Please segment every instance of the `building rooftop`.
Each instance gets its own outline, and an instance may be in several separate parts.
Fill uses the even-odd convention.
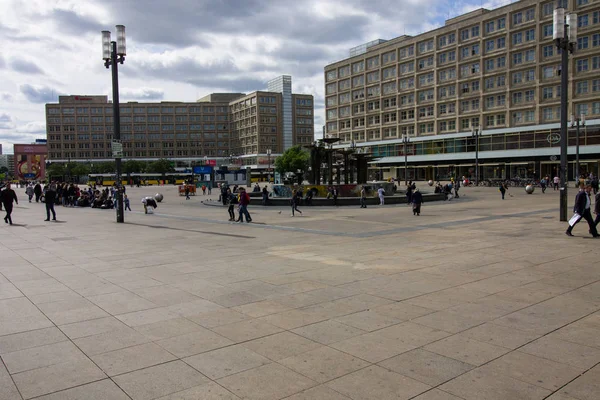
[[[244,93],[212,93],[197,100],[197,102],[203,102],[228,103],[236,99],[247,95]]]

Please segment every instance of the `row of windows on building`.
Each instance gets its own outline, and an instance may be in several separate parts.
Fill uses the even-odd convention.
[[[225,106],[219,106],[201,107],[197,106],[181,107],[173,107],[169,106],[155,107],[150,106],[146,107],[120,107],[120,114],[174,114],[180,114],[219,113],[229,113],[229,107]],[[48,107],[48,114],[62,114],[103,115],[113,115],[113,107]]]
[[[437,72],[439,81],[449,81],[458,77],[465,78],[482,73],[481,62],[477,61],[472,63],[458,65],[459,75],[457,73],[457,67],[443,69]],[[326,96],[354,88],[361,88],[352,93],[354,98],[364,97],[364,93],[359,91],[364,90],[365,82],[365,76],[362,75],[340,81],[336,83],[331,83],[326,86]],[[413,87],[417,78],[420,86],[431,85],[435,83],[435,72],[422,74],[398,80],[399,89],[408,89]],[[397,79],[396,67],[392,66],[380,71],[376,71],[366,74],[366,85],[377,84],[381,80],[393,80]],[[514,52],[511,55],[512,66],[516,67],[530,63],[536,63],[536,49],[529,49],[524,51]],[[600,56],[592,56],[585,58],[579,58],[575,60],[576,72],[582,72],[600,68]],[[507,56],[499,56],[499,57],[483,60],[483,65],[488,73],[507,67]],[[600,47],[600,33],[591,36],[578,38],[581,48],[586,50],[589,46]],[[559,69],[558,65],[541,66],[541,76],[545,79],[557,77]],[[395,88],[396,82],[388,82],[383,84],[382,89],[389,92]],[[549,45],[548,49],[544,48],[543,56],[548,57],[554,55],[554,47]],[[377,91],[376,87],[372,87],[371,91]]]
[[[228,125],[219,125],[211,124],[197,125],[193,124],[189,125],[175,125],[171,124],[153,125],[133,125],[125,124],[120,127],[121,132],[134,131],[215,131],[213,130],[221,131],[229,130]],[[113,125],[48,125],[48,132],[72,132],[76,131],[80,132],[95,131],[99,132],[106,131],[113,131]]]
[[[355,74],[365,70],[374,69],[380,66],[395,62],[399,59],[403,59],[415,56],[415,45],[411,44],[402,48],[368,58],[364,61],[358,61],[350,65],[344,66],[326,72],[326,81],[334,80]],[[526,10],[513,13],[512,18],[513,27],[517,27],[522,24],[535,21],[535,7]],[[506,29],[506,17],[500,17],[494,20],[483,22],[485,34],[492,34]],[[584,28],[592,24],[598,24],[600,20],[600,10],[578,15],[578,27]],[[512,33],[511,37],[513,45],[518,45],[522,43],[535,40],[535,27],[524,31]],[[480,38],[480,23],[460,30],[459,35],[461,42]],[[455,43],[457,35],[453,32],[438,37],[438,50]],[[430,38],[415,44],[420,55],[434,50],[434,39]],[[551,16],[555,6],[553,1],[542,5],[542,17]],[[497,42],[491,41],[485,42],[489,50],[491,43],[497,44],[497,48],[504,48],[506,44],[505,38],[499,38]],[[552,23],[543,25],[542,30],[543,37],[552,36]],[[560,1],[561,5],[567,1]]]
[[[420,123],[416,124],[416,131],[420,134],[430,134],[435,133],[436,123],[440,132],[457,132],[457,119]],[[340,130],[369,128],[373,125],[379,125],[380,119],[379,115],[367,118],[365,126],[365,119],[361,118],[339,122]],[[510,112],[511,126],[537,123],[536,110],[519,110]],[[580,103],[575,105],[575,115],[589,115],[596,116],[600,115],[600,101],[593,101],[588,103]],[[540,120],[545,123],[560,120],[560,106],[553,106],[540,108]],[[506,126],[506,113],[484,115],[483,120],[484,127],[499,127]],[[395,136],[399,128],[402,134],[415,134],[415,124],[397,127],[388,127],[381,130],[383,137]],[[480,117],[458,119],[460,130],[467,130],[474,126],[480,126]],[[401,113],[400,120],[405,121],[415,120],[415,110],[408,110]],[[418,111],[419,116],[429,117],[433,115],[434,109],[429,107]],[[396,122],[396,114],[387,114],[383,116],[384,122]],[[369,139],[379,136],[379,130],[369,130]],[[333,123],[328,126],[328,131],[337,131],[337,125]],[[361,132],[355,132],[360,136]]]
[[[138,151],[124,151],[123,156],[126,158],[135,157],[139,158],[143,157],[158,158],[195,156],[193,157],[214,156],[228,156],[229,152],[227,149],[204,149],[200,150],[154,150],[146,151],[142,150]],[[49,159],[75,159],[104,158],[113,158],[112,151],[49,151]]]
[[[120,123],[154,123],[193,122],[203,122],[220,121],[224,122],[228,121],[228,115],[220,115],[186,116],[188,115],[174,116],[163,115],[161,116],[156,115],[154,116],[136,116],[132,117],[126,116],[120,116]],[[76,117],[48,117],[46,122],[57,124],[69,124],[76,123],[80,124],[91,123],[112,123],[114,119],[113,117],[101,117],[78,116]]]

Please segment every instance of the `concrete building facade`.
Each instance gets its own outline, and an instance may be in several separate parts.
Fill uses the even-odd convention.
[[[129,102],[120,104],[121,126],[121,138],[125,159],[154,160],[164,158],[180,161],[183,166],[200,159],[241,160],[241,164],[260,169],[259,160],[266,155],[267,148],[271,150],[273,157],[281,153],[289,142],[284,125],[285,119],[291,121],[291,144],[311,143],[314,136],[313,96],[290,94],[290,101],[295,102],[287,113],[283,98],[288,94],[284,87],[285,93],[274,91],[258,91],[250,94],[238,93],[213,93],[193,102],[165,102],[149,103]],[[111,145],[113,137],[112,105],[106,96],[73,96],[59,96],[59,102],[46,104],[48,159],[53,162],[107,160],[112,159]]]
[[[559,145],[556,141],[560,120],[560,55],[552,37],[553,9],[559,5],[578,13],[578,39],[575,53],[569,59],[569,114],[585,115],[587,120],[581,134],[582,172],[598,172],[600,153],[600,2],[589,0],[550,1],[522,0],[494,10],[480,9],[446,21],[444,27],[415,36],[402,36],[388,41],[380,40],[352,49],[351,57],[325,67],[326,134],[341,139],[341,147],[347,147],[353,142],[376,156],[371,175],[417,179],[443,178],[452,175],[474,175],[475,146],[474,129],[481,130],[479,149],[482,162],[480,176],[489,178],[530,177],[557,173]],[[575,132],[569,132],[569,153],[574,154]],[[404,171],[404,152],[408,155],[409,169]],[[405,146],[401,138],[406,135],[411,142]],[[576,172],[573,165],[568,174],[572,177]]]

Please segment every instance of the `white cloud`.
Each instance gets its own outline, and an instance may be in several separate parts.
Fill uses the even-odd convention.
[[[218,2],[205,0],[64,0],[58,1],[36,0],[2,0],[0,4],[0,39],[3,44],[0,66],[3,78],[0,82],[0,98],[3,102],[2,112],[11,117],[14,134],[0,136],[0,142],[4,144],[45,135],[44,103],[57,100],[59,94],[110,94],[111,75],[101,60],[101,29],[114,30],[114,24],[123,23],[127,26],[128,53],[124,64],[119,66],[120,93],[123,100],[151,101],[162,100],[192,101],[214,91],[248,91],[264,89],[268,80],[282,74],[292,74],[295,92],[311,92],[315,97],[315,132],[320,133],[324,118],[324,97],[323,69],[326,64],[347,57],[349,48],[378,38],[389,39],[405,34],[417,34],[433,26],[438,26],[457,9],[480,8],[481,2],[470,0],[461,2],[441,0],[346,0],[341,8],[338,0],[243,0],[223,0]],[[486,4],[502,2],[506,0],[487,0]]]

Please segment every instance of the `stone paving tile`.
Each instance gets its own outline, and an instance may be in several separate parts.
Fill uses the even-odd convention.
[[[519,350],[525,353],[561,363],[567,364],[579,368],[590,368],[600,361],[600,350],[594,348],[573,343],[558,339],[545,336],[522,347]]]
[[[17,399],[21,399],[21,395],[20,395],[18,390],[1,360],[0,361],[0,399],[5,399],[10,400]]]
[[[505,348],[492,345],[468,338],[461,334],[458,334],[424,346],[424,349],[432,352],[474,365],[478,366],[488,362],[510,351]]]
[[[416,400],[462,400],[462,398],[455,396],[441,390],[437,389],[432,389],[412,399]]]
[[[302,310],[289,310],[280,313],[268,315],[257,320],[288,330],[323,321],[328,319],[316,313],[309,312]]]
[[[211,379],[215,380],[230,375],[271,363],[271,360],[256,353],[241,345],[234,345],[189,357],[182,360],[190,365]]]
[[[233,310],[240,312],[254,318],[262,317],[267,315],[279,313],[290,309],[290,307],[280,304],[275,301],[267,300],[247,304],[233,308]]]
[[[127,400],[131,399],[110,379],[103,379],[105,380],[98,381],[58,392],[44,396],[36,398],[36,400]]]
[[[12,377],[24,399],[28,399],[92,382],[104,379],[106,375],[88,359],[73,362],[69,362],[52,365],[15,374]]]
[[[26,349],[69,340],[60,330],[54,327],[39,329],[10,335],[0,336],[0,355]]]
[[[267,322],[256,319],[252,319],[212,328],[213,331],[235,342],[242,342],[270,335],[283,331],[284,330]]]
[[[129,327],[125,327],[123,328],[115,329],[98,334],[75,339],[73,341],[83,352],[90,356],[107,352],[145,343],[149,342],[151,340]]]
[[[250,319],[250,317],[242,313],[233,310],[231,309],[224,308],[213,311],[203,312],[199,314],[187,316],[188,319],[204,327],[211,329],[219,326],[226,325]]]
[[[321,345],[305,338],[290,332],[282,332],[246,342],[241,345],[272,360],[276,361],[296,355],[321,347]]]
[[[577,399],[584,400],[595,400],[600,392],[600,367],[596,366],[583,375],[571,382],[559,391],[560,394],[566,396],[570,396]]]
[[[133,346],[113,351],[95,355],[90,357],[108,376],[114,376],[159,364],[165,363],[177,359],[173,355],[154,343],[149,343],[140,345]]]
[[[201,326],[185,318],[176,318],[134,327],[134,329],[150,339],[155,341],[185,334],[204,329]]]
[[[149,400],[175,393],[197,386],[208,383],[209,380],[193,368],[181,361],[174,361],[167,363],[135,371],[115,377],[114,380],[133,400]]]
[[[311,340],[322,344],[327,345],[366,333],[366,332],[360,329],[332,320],[327,320],[325,321],[305,326],[292,330],[292,332]]]
[[[323,383],[363,368],[370,365],[369,363],[329,347],[323,347],[294,356],[280,360],[279,363],[305,376],[318,382]]]
[[[95,335],[120,329],[125,329],[128,327],[113,316],[112,316],[63,325],[60,326],[60,330],[66,334],[71,340],[89,336]]]
[[[198,386],[163,397],[157,400],[239,400],[241,397],[236,396],[215,382],[211,382],[207,384]]]
[[[8,370],[12,374],[56,364],[70,362],[75,362],[87,360],[87,358],[71,341],[62,341],[57,343],[47,344],[42,346],[34,347],[3,354],[2,358]]]
[[[482,367],[481,369],[496,374],[501,374],[538,386],[554,391],[558,389],[582,373],[586,369],[582,368],[577,368],[517,351],[514,351],[497,359]]]
[[[23,297],[24,295],[16,286],[10,283],[0,283],[0,300],[13,298],[18,297]]]
[[[345,400],[349,400],[350,398],[343,395],[324,385],[320,385],[291,396],[286,398],[286,400]]]
[[[552,391],[500,374],[498,374],[478,368],[468,372],[440,386],[439,389],[446,391],[463,399],[468,400],[505,400],[509,399],[514,400],[545,399]]]
[[[372,311],[364,311],[336,318],[335,321],[369,332],[377,330],[402,322],[393,318],[380,315]]]
[[[434,353],[420,349],[416,349],[411,351],[404,353],[379,363],[379,365],[390,370],[432,386],[436,386],[445,382],[474,368],[476,366],[466,363]]]
[[[230,345],[235,343],[225,337],[204,328],[199,328],[201,329],[189,333],[157,341],[156,343],[171,353],[181,358],[205,352]]]
[[[294,394],[311,387],[316,386],[316,382],[275,363],[273,363],[219,379],[217,382],[235,394],[249,400],[277,400]]]
[[[429,389],[430,386],[380,367],[376,366],[371,366],[329,382],[326,385],[339,392],[350,397],[354,400],[362,400],[379,399],[383,400],[402,399],[409,399]]]
[[[521,331],[516,329],[497,325],[492,322],[488,322],[473,328],[463,331],[462,335],[471,339],[477,340],[477,341],[507,348],[512,350],[517,348],[536,339],[540,336],[534,333]]]

